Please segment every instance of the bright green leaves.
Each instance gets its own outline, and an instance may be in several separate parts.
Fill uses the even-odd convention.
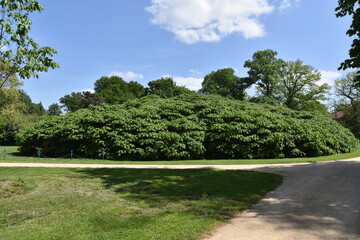
[[[30,129],[19,134],[18,139],[22,151],[32,155],[38,147],[42,148],[45,155],[58,157],[67,155],[72,148],[79,155],[89,157],[100,157],[103,148],[111,158],[131,160],[201,159],[232,158],[269,158],[319,156],[353,151],[357,146],[358,142],[350,132],[335,122],[321,115],[308,112],[291,111],[287,108],[236,101],[216,96],[207,96],[199,94],[190,94],[167,99],[151,96],[127,102],[121,105],[94,107],[84,109],[62,116],[50,118],[40,122]]]
[[[4,85],[8,80],[11,75],[16,74],[21,78],[38,77],[38,72],[44,72],[48,71],[48,68],[58,68],[59,66],[51,57],[58,52],[56,50],[50,47],[40,47],[29,35],[32,22],[29,18],[29,14],[33,12],[41,12],[43,9],[42,5],[38,2],[34,0],[2,0],[0,3],[1,8],[0,12],[2,16],[0,20],[0,61],[9,67],[6,73],[1,75],[0,82],[0,87]]]
[[[225,69],[220,69],[209,74],[205,76],[200,92],[204,94],[217,94],[226,97],[240,100],[244,100],[246,96],[245,89],[251,86],[255,82],[251,82],[249,78],[243,78],[237,77],[234,73],[236,72],[231,68],[223,68]]]

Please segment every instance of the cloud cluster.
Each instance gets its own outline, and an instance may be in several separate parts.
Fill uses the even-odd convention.
[[[142,74],[138,74],[130,71],[126,72],[118,72],[115,71],[111,72],[109,76],[117,76],[123,78],[123,79],[128,81],[129,80],[142,79],[143,77],[143,75]]]
[[[319,71],[321,74],[321,79],[319,83],[318,84],[320,85],[326,83],[330,85],[328,86],[333,86],[335,81],[336,80],[342,76],[343,75],[339,72],[335,71],[331,71],[319,70]]]
[[[152,5],[146,8],[147,11],[153,14],[152,23],[158,25],[167,30],[175,34],[176,38],[180,41],[189,44],[200,42],[216,42],[229,35],[235,33],[240,33],[246,38],[253,38],[265,36],[265,28],[261,21],[262,16],[273,12],[276,8],[283,9],[290,7],[292,2],[297,0],[195,0],[151,0]]]
[[[203,78],[187,77],[173,77],[173,79],[176,83],[177,86],[183,86],[191,90],[196,91],[200,89],[201,89],[202,85],[200,84],[202,83],[204,79]]]

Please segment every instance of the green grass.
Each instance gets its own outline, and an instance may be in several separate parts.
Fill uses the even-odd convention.
[[[160,240],[183,240],[200,239],[217,226],[224,223],[234,214],[247,208],[258,200],[267,192],[277,187],[281,182],[281,177],[273,174],[244,171],[225,171],[209,169],[183,170],[93,169],[44,168],[0,168],[0,185],[1,189],[0,206],[0,239],[8,240],[75,239],[100,239],[145,240],[149,239]]]
[[[360,157],[360,149],[357,150],[351,153],[339,154],[327,156],[307,158],[294,158],[272,159],[246,159],[224,160],[192,160],[170,161],[123,161],[107,160],[85,159],[53,158],[43,158],[39,159],[35,157],[31,157],[19,156],[16,146],[9,146],[5,147],[0,145],[0,153],[2,153],[3,149],[6,149],[7,153],[5,161],[1,155],[0,158],[0,162],[28,162],[51,163],[67,163],[100,164],[124,164],[135,165],[139,164],[144,165],[156,165],[160,164],[165,165],[211,165],[231,165],[254,164],[267,164],[290,163],[295,163],[316,162],[336,160],[340,160],[357,157]]]

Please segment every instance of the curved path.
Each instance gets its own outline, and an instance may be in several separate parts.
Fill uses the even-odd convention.
[[[239,169],[252,170],[275,173],[283,176],[283,184],[274,191],[269,193],[251,209],[241,213],[234,218],[229,223],[218,229],[205,240],[253,240],[264,239],[271,240],[322,239],[326,240],[337,239],[360,239],[360,157],[346,160],[316,163],[294,164],[252,165],[106,165],[84,164],[54,164],[32,163],[0,163],[0,167],[56,167],[111,168],[156,168],[179,169],[202,168],[231,169]]]

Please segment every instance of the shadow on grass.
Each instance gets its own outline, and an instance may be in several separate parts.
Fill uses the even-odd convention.
[[[133,201],[151,208],[166,208],[181,203],[180,209],[176,211],[190,212],[198,216],[209,216],[217,218],[229,218],[234,212],[246,209],[251,204],[256,202],[266,193],[277,187],[281,182],[281,177],[273,174],[247,171],[218,170],[208,169],[182,170],[154,169],[80,169],[76,170],[88,176],[101,179],[105,187],[117,193],[121,197]]]

